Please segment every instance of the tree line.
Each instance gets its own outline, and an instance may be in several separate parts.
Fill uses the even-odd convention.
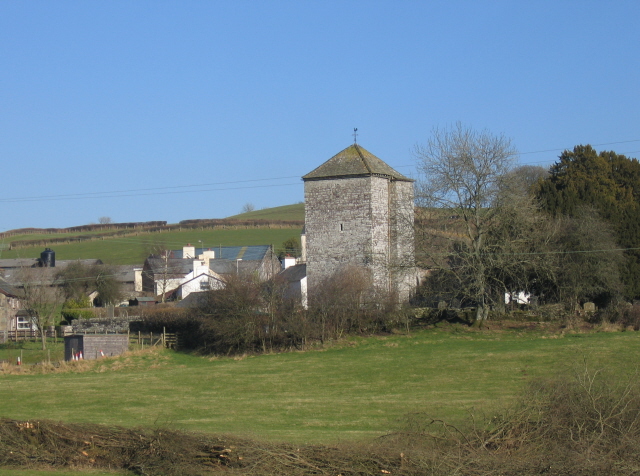
[[[517,152],[509,139],[486,131],[477,131],[458,124],[448,129],[436,129],[428,143],[415,149],[421,175],[417,189],[418,216],[417,236],[418,264],[431,271],[420,293],[425,300],[454,300],[476,308],[476,320],[486,319],[490,309],[503,307],[506,294],[522,291],[530,293],[543,302],[561,302],[571,306],[593,300],[602,307],[624,300],[631,300],[640,296],[639,233],[640,164],[636,160],[608,151],[598,153],[590,146],[579,145],[572,150],[565,150],[550,169],[516,165]]]

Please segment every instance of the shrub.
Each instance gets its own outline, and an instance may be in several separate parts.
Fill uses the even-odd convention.
[[[61,314],[63,318],[67,323],[71,323],[72,320],[77,319],[91,319],[95,317],[94,312],[89,309],[62,309]]]
[[[68,299],[63,305],[61,312],[63,319],[68,323],[75,319],[90,319],[96,317],[92,309],[90,309],[90,302],[88,297],[84,296],[77,299]]]

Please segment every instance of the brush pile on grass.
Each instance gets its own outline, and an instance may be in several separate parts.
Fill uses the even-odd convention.
[[[425,414],[409,415],[401,430],[369,443],[343,443],[331,446],[307,445],[302,446],[245,439],[162,430],[132,429],[83,424],[65,424],[46,421],[28,421],[0,420],[0,466],[39,468],[67,467],[123,469],[139,475],[193,476],[220,473],[231,475],[401,475],[406,476],[429,475],[435,476],[454,475],[482,476],[495,475],[588,475],[597,474],[624,475],[640,473],[640,380],[636,374],[622,381],[586,367],[568,376],[531,382],[517,405],[504,414],[480,422],[472,420],[465,428],[457,428],[442,421],[427,418]]]
[[[191,476],[219,473],[242,475],[286,474],[297,475],[320,474],[385,474],[386,468],[396,468],[399,457],[389,458],[359,449],[322,446],[300,446],[259,442],[251,440],[162,430],[129,429],[85,424],[66,424],[49,421],[18,421],[3,419],[0,423],[0,466],[27,468],[51,468],[55,467],[121,469],[140,475]]]

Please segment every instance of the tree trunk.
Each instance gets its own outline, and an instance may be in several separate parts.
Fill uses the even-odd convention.
[[[476,315],[474,325],[481,328],[488,318],[489,310],[489,306],[484,303],[477,305],[476,311]]]
[[[43,325],[42,327],[39,327],[39,329],[41,337],[41,348],[43,351],[46,350],[46,329]]]

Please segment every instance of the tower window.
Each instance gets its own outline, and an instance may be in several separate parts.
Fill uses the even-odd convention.
[[[344,231],[344,227],[342,223],[340,225],[340,231],[342,232]]]

